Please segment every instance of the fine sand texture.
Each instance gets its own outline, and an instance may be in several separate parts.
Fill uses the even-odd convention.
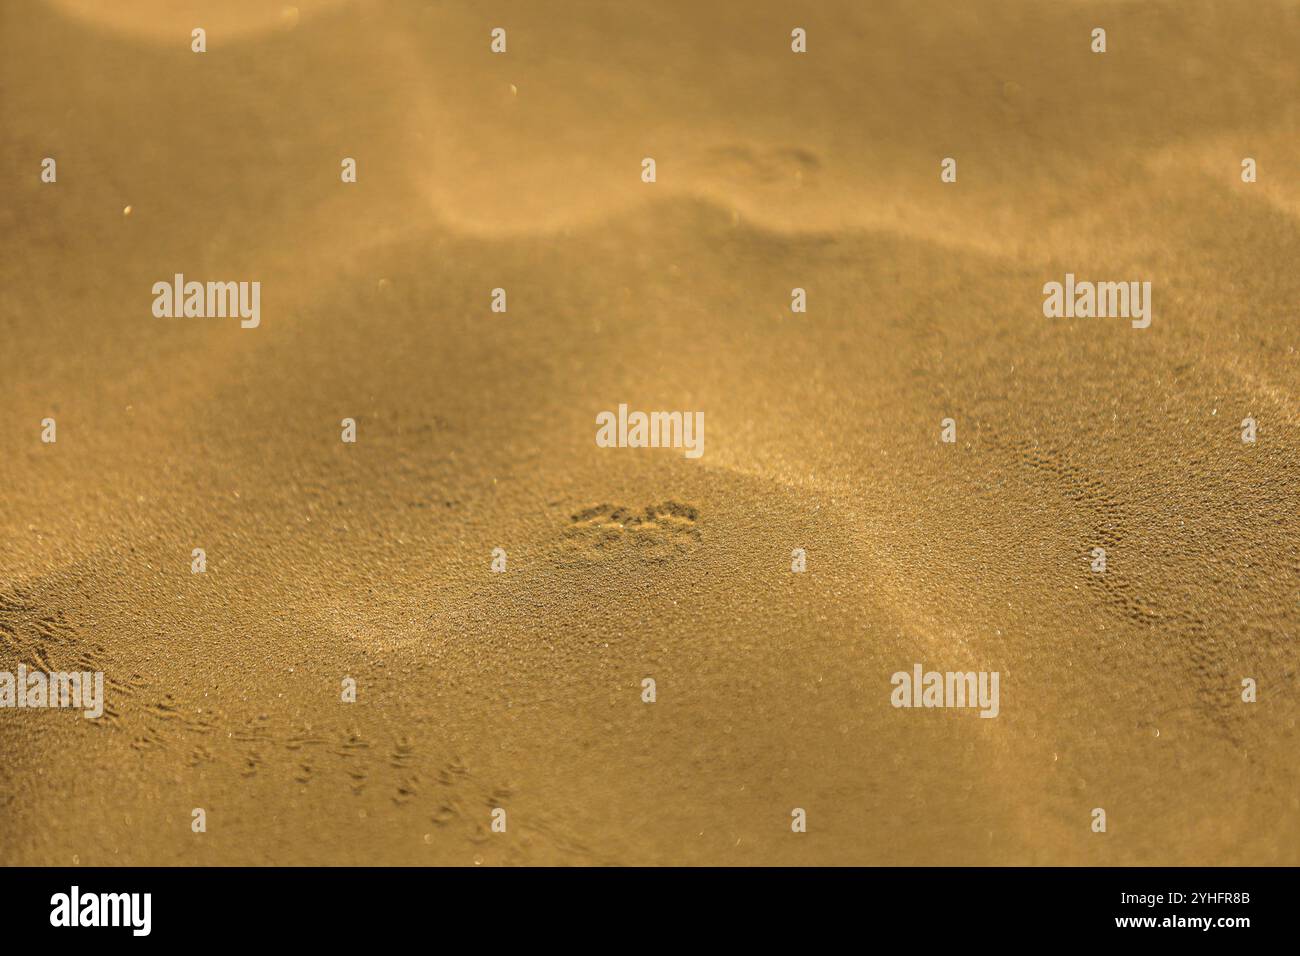
[[[103,671],[106,713],[0,708],[0,864],[577,864],[1300,864],[1300,486],[1300,3],[982,0],[834,2],[223,2],[42,0],[0,6],[0,670]],[[619,407],[705,412],[705,451],[597,447],[595,415]],[[1043,285],[1065,277],[1151,282],[1152,320],[1044,317]],[[891,706],[892,674],[928,670],[999,672],[1000,714]],[[186,279],[261,282],[261,320],[154,317],[153,283]],[[492,28],[507,29],[507,52],[490,51]],[[957,182],[940,181],[943,158],[957,158]]]

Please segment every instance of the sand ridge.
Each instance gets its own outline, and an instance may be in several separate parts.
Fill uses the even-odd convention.
[[[189,9],[60,2],[0,12],[0,106],[10,147],[0,154],[5,398],[0,424],[0,663],[106,672],[104,719],[0,719],[0,860],[33,864],[1294,863],[1297,843],[1295,653],[1298,540],[1294,176],[1295,4],[1266,3],[1244,19],[1228,4],[997,5],[821,4],[805,14],[811,53],[789,55],[789,4],[663,5],[634,13],[574,2],[561,14],[529,4],[300,4],[297,18],[250,3],[211,11],[208,59],[188,53]],[[889,674],[913,665],[1001,671],[1002,711],[997,720],[889,707]],[[1154,323],[1044,320],[1041,286],[1067,273],[1152,281]],[[149,286],[174,275],[262,281],[262,325],[153,318]],[[595,447],[595,414],[619,406],[706,410],[707,453]],[[1103,13],[1115,46],[1099,64],[1079,39]],[[511,53],[493,59],[485,41],[495,18],[511,27]],[[1260,155],[1259,189],[1236,178],[1240,155]],[[35,175],[45,154],[60,157],[56,192]],[[360,161],[355,189],[337,182],[343,155]],[[56,447],[36,442],[45,414],[60,421]],[[1260,680],[1259,704],[1238,703],[1243,675]],[[1086,824],[1099,804],[1113,823],[1103,841]],[[510,810],[508,839],[488,829],[496,806]],[[660,160],[653,188],[636,176],[644,155]],[[937,178],[945,155],[961,162],[954,188]],[[809,833],[789,833],[794,806],[809,809]],[[808,289],[808,315],[788,311],[793,287]],[[488,311],[494,287],[510,290],[506,316]],[[357,419],[357,445],[338,442],[342,417]],[[1243,445],[1238,422],[1258,419],[1261,440]],[[357,704],[338,702],[343,676],[358,680]],[[209,571],[189,573],[193,546],[207,549]],[[808,573],[790,574],[791,549],[807,549]],[[1088,571],[1097,545],[1111,558],[1106,576]],[[490,573],[492,548],[508,552],[507,573]],[[958,422],[955,446],[939,441],[945,416]],[[639,699],[647,675],[660,687],[653,707]],[[189,830],[197,806],[208,810],[208,833]]]

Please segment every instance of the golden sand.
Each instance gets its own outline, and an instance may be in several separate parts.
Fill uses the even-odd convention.
[[[1300,8],[1294,3],[769,3],[112,3],[52,0],[0,6],[0,398],[0,666],[105,672],[106,715],[0,710],[0,862],[11,864],[1085,864],[1297,864],[1300,860],[1296,679],[1300,552],[1297,307],[1300,302]],[[706,412],[706,453],[596,448],[593,416],[618,405]],[[152,317],[150,285],[175,275],[262,282],[262,324]],[[1154,322],[1043,318],[1041,288],[1066,274],[1153,282]],[[892,708],[889,675],[913,666],[1001,672],[1001,714]],[[494,26],[508,29],[508,53],[488,51]],[[944,156],[959,159],[958,182],[939,182]],[[358,183],[340,183],[341,158],[357,159]],[[808,290],[808,314],[790,313],[793,287]],[[1108,29],[1108,52],[1089,51],[1092,27]],[[808,30],[808,53],[790,52],[792,27]],[[510,292],[506,315],[488,310],[496,287]],[[791,574],[791,549],[807,549],[808,572]],[[58,159],[57,184],[39,180],[45,156]],[[1259,182],[1240,181],[1245,156],[1258,160]],[[1094,546],[1108,550],[1105,575],[1089,569]],[[342,418],[357,420],[357,443],[340,442]],[[508,832],[491,832],[492,809],[508,810]],[[340,701],[342,678],[357,680],[357,703]],[[791,832],[791,809],[807,810],[807,833]],[[206,54],[189,50],[196,26],[208,30]],[[45,417],[57,419],[57,443],[39,441]]]

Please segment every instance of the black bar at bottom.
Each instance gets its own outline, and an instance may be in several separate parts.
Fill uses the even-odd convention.
[[[73,933],[79,943],[112,937],[128,942],[197,940],[206,944],[271,940],[373,946],[386,940],[452,945],[531,944],[553,938],[602,940],[614,947],[674,946],[716,939],[732,946],[749,940],[767,947],[804,933],[847,933],[851,939],[925,945],[946,941],[980,946],[1003,941],[1042,941],[1044,933],[1076,939],[1233,943],[1285,932],[1291,923],[1294,869],[1111,868],[881,869],[546,869],[504,869],[0,868],[0,923],[6,943],[31,937],[54,942]]]

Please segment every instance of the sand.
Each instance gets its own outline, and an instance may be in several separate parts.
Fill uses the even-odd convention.
[[[1298,864],[1297,707],[1300,215],[1295,3],[1168,3],[528,3],[49,3],[0,6],[0,368],[0,669],[103,670],[106,714],[0,709],[0,862],[7,864]],[[175,275],[262,282],[261,324],[152,317],[150,286]],[[1065,275],[1153,282],[1153,323],[1043,317],[1041,287]],[[618,407],[705,411],[705,454],[595,447],[595,414]],[[913,667],[1000,672],[1001,714],[891,707],[891,674]],[[509,30],[505,55],[488,51],[493,26]],[[792,27],[808,29],[808,54],[790,52]],[[939,182],[944,156],[959,159],[958,182]],[[58,183],[39,181],[44,156],[58,159]],[[1240,181],[1243,156],[1258,159],[1259,182]],[[340,183],[341,158],[357,159],[358,182]],[[208,29],[207,53],[190,52],[192,27]],[[808,313],[790,313],[793,287],[807,289]],[[1096,25],[1108,29],[1108,53],[1088,49]],[[488,308],[496,287],[509,290],[506,315]],[[57,443],[40,442],[44,417],[57,419]],[[356,444],[339,440],[343,417],[358,423]]]

